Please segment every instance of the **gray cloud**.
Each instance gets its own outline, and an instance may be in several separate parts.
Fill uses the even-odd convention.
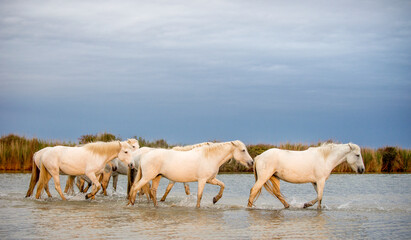
[[[217,138],[243,137],[253,141],[314,141],[331,138],[369,143],[365,135],[372,135],[375,128],[386,129],[389,116],[396,116],[397,126],[389,137],[382,131],[371,144],[410,144],[410,129],[406,120],[410,115],[410,54],[411,30],[409,14],[411,6],[407,1],[343,1],[335,2],[227,1],[153,1],[147,2],[137,1],[9,1],[0,4],[0,103],[2,133],[17,131],[38,136],[75,138],[86,131],[98,131],[110,129],[123,135],[141,131],[149,137],[163,137],[182,143]],[[41,124],[50,121],[51,112],[65,117],[51,118],[65,127],[48,129]],[[347,130],[348,125],[336,126],[343,122],[355,123],[354,130]],[[30,124],[20,119],[33,118],[38,122]],[[361,137],[355,136],[358,129],[367,129]],[[237,133],[238,128],[248,129],[242,135]],[[269,135],[267,129],[275,130],[279,134]],[[15,118],[13,124],[5,115]]]

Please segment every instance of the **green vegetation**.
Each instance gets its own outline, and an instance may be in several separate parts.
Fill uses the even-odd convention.
[[[40,140],[35,138],[30,139],[11,134],[0,138],[0,171],[5,172],[26,172],[31,171],[32,163],[32,157],[35,152],[45,147],[58,145],[75,146],[76,144],[71,142],[51,141]],[[411,173],[411,150],[398,147],[388,147],[378,148],[380,149],[362,148],[362,154],[367,173],[400,173],[402,172]],[[278,145],[260,144],[247,146],[248,151],[253,158],[267,150],[274,147],[282,149],[293,150],[303,150],[320,145],[321,143],[310,145],[285,143]],[[78,140],[79,144],[83,144],[96,141],[105,141],[122,140],[121,138],[109,133],[94,134],[82,135]],[[220,168],[220,172],[252,172],[252,169],[248,169],[235,161],[230,160]],[[151,141],[135,136],[134,138],[138,139],[141,147],[145,146],[159,148],[170,148],[174,146],[169,144],[163,139]],[[352,172],[351,168],[345,163],[336,167],[333,172],[343,173],[348,172]]]

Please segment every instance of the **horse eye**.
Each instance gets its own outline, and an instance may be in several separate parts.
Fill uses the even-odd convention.
[[[135,146],[131,146],[134,148],[135,148]]]
[[[242,152],[245,152],[247,150],[243,149]]]
[[[128,152],[129,151],[125,151],[126,155]]]
[[[355,155],[358,157],[360,157],[360,155],[358,154]]]

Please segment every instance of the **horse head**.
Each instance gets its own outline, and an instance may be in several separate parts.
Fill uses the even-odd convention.
[[[134,166],[134,161],[132,161],[132,153],[134,149],[127,143],[119,142],[121,149],[119,153],[118,154],[118,159],[124,163],[127,166],[131,168],[135,167]]]
[[[351,143],[349,143],[348,146],[350,147],[350,151],[347,155],[347,162],[353,170],[357,173],[364,173],[365,169],[361,153],[361,150],[359,146],[355,144]]]
[[[126,142],[132,147],[133,151],[134,151],[140,148],[138,140],[134,139],[127,139],[127,140]]]
[[[238,161],[243,165],[249,168],[253,166],[253,160],[251,156],[249,154],[245,145],[245,144],[238,140],[234,141],[233,141],[230,143],[234,146],[233,157],[234,159]]]

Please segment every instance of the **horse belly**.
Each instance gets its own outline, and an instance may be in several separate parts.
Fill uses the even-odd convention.
[[[295,172],[291,170],[281,170],[273,174],[282,180],[292,183],[303,183],[314,182],[314,178],[306,174],[301,174],[297,172]]]
[[[182,163],[173,165],[169,164],[164,165],[161,169],[160,174],[169,179],[170,180],[177,182],[190,182],[197,181],[198,177],[197,175],[197,171],[198,167],[192,162],[188,162],[190,163]]]
[[[69,155],[61,157],[60,162],[60,171],[68,175],[81,175],[85,174],[86,166],[86,162],[91,160],[89,159],[85,159],[84,156],[77,156],[77,154],[72,154],[74,155]]]

